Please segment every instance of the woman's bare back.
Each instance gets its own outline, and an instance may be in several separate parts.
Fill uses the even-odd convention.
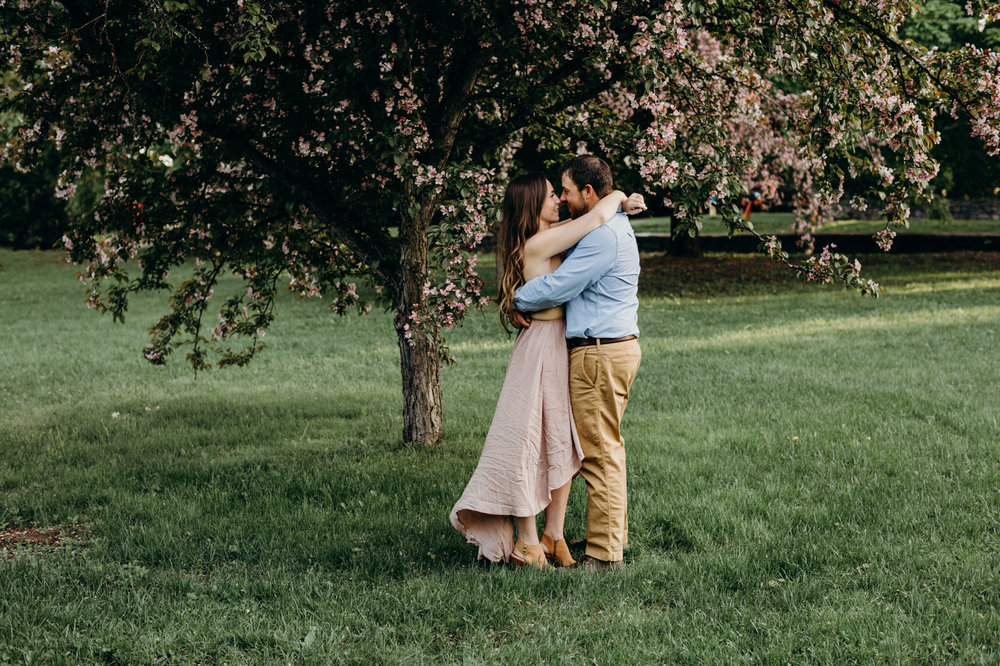
[[[557,256],[547,258],[525,257],[524,276],[525,283],[536,277],[538,277],[554,272],[562,262],[562,257],[557,255]],[[544,320],[554,320],[563,318],[563,306],[559,306],[535,312],[531,315],[533,319]]]

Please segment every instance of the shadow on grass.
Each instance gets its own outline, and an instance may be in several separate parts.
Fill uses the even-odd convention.
[[[711,255],[700,258],[671,257],[664,254],[651,254],[642,256],[642,274],[640,280],[640,297],[665,295],[688,296],[722,296],[776,293],[798,287],[816,289],[817,285],[805,285],[788,267],[761,255]],[[942,253],[904,255],[884,254],[861,255],[863,275],[880,283],[909,278],[928,280],[930,270],[940,274],[982,273],[989,270],[1000,270],[1000,252],[950,252]],[[792,258],[797,262],[804,261],[802,256]],[[838,286],[832,285],[826,289],[842,289]]]
[[[637,525],[632,526],[632,531],[643,533],[641,544],[644,548],[649,548],[665,554],[672,553],[689,553],[700,549],[693,538],[681,524],[674,520],[659,516],[650,516]]]
[[[94,526],[94,540],[109,559],[151,566],[178,566],[200,570],[235,562],[264,567],[320,567],[383,576],[469,563],[469,551],[447,520],[447,511],[460,492],[456,465],[441,462],[453,452],[408,450],[399,446],[400,418],[361,395],[329,394],[271,400],[264,397],[209,395],[160,400],[154,408],[131,399],[121,399],[118,416],[77,406],[53,407],[42,424],[16,441],[9,475],[24,481],[0,498],[0,525],[47,525],[78,518]]]

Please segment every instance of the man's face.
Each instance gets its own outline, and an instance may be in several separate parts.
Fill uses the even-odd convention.
[[[567,172],[561,176],[562,190],[560,202],[566,204],[571,218],[576,218],[586,213],[588,209],[583,195],[579,189],[569,176]]]

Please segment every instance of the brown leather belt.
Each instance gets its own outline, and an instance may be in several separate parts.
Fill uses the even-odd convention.
[[[628,335],[623,337],[613,338],[567,338],[567,348],[572,349],[579,347],[611,344],[636,339],[636,335]]]

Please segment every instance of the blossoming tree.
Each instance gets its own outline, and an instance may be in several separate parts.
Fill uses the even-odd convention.
[[[1000,145],[1000,85],[996,53],[970,47],[943,54],[900,39],[895,29],[918,8],[912,0],[786,0],[767,6],[747,0],[644,3],[625,0],[496,0],[300,3],[251,0],[104,0],[0,0],[0,32],[18,83],[3,91],[3,108],[18,111],[24,122],[1,156],[25,167],[53,140],[64,158],[58,192],[68,198],[81,178],[104,177],[103,197],[75,219],[65,241],[73,259],[84,264],[90,306],[122,318],[131,293],[172,288],[169,312],[153,325],[145,356],[158,364],[182,346],[194,368],[247,363],[260,348],[280,282],[303,295],[326,296],[337,313],[367,306],[358,295],[359,279],[374,287],[376,302],[393,310],[402,364],[405,442],[437,445],[442,429],[439,371],[444,331],[487,301],[475,269],[475,248],[490,228],[513,153],[525,138],[566,151],[583,142],[635,168],[693,230],[700,208],[712,200],[734,231],[744,228],[736,201],[751,186],[773,201],[790,189],[804,226],[840,200],[845,178],[865,182],[866,199],[881,201],[888,223],[878,242],[889,245],[895,224],[906,223],[906,199],[936,173],[927,150],[937,141],[933,119],[940,112],[964,113],[994,153]],[[802,264],[793,264],[775,240],[762,238],[762,248],[808,279],[837,280],[872,293],[878,286],[860,278],[858,263],[827,249]],[[239,275],[245,283],[238,293],[214,296],[221,275]],[[991,22],[999,11],[975,0],[966,11]],[[193,269],[192,278],[172,284],[169,272],[182,265]]]

